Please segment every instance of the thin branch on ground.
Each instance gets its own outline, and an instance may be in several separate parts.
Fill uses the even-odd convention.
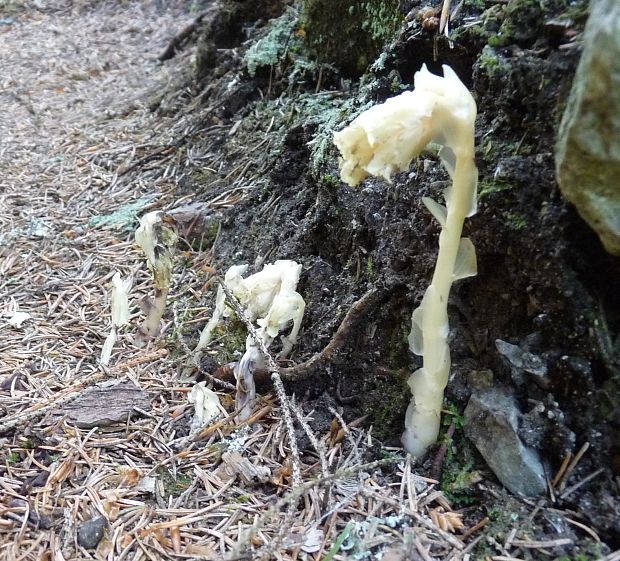
[[[342,468],[330,475],[307,482],[298,487],[293,489],[266,510],[254,523],[249,529],[244,532],[235,546],[230,555],[226,557],[227,561],[233,561],[244,557],[244,552],[248,550],[253,539],[257,534],[261,527],[263,527],[268,519],[275,515],[285,507],[296,502],[313,488],[320,488],[340,480],[345,480],[353,476],[363,472],[370,472],[380,467],[396,463],[398,459],[383,459],[347,468]]]
[[[219,284],[223,290],[229,303],[239,318],[245,325],[250,335],[253,339],[266,360],[275,390],[281,405],[285,424],[289,438],[289,444],[291,451],[292,458],[293,482],[293,487],[299,487],[302,481],[301,476],[301,464],[296,436],[291,413],[291,404],[287,396],[281,379],[279,373],[279,368],[272,356],[270,354],[264,342],[248,318],[239,302],[220,277],[216,277]]]
[[[443,469],[443,463],[449,447],[452,443],[453,436],[457,426],[453,420],[448,428],[441,444],[438,449],[432,462],[431,475],[433,479],[441,480],[441,477]]]
[[[315,373],[318,369],[329,361],[333,357],[334,353],[340,350],[348,340],[354,330],[364,318],[386,295],[389,289],[382,287],[373,287],[366,292],[362,297],[353,304],[343,319],[333,337],[323,350],[313,356],[305,362],[295,366],[287,368],[281,368],[280,373],[283,379],[289,381],[295,381],[307,378]]]
[[[196,30],[206,16],[214,11],[213,6],[202,12],[188,25],[184,28],[171,39],[166,48],[158,57],[159,62],[163,62],[174,57],[181,48],[184,42],[186,42]]]

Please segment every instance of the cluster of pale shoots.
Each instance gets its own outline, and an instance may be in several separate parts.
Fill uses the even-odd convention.
[[[292,321],[293,325],[289,336],[281,336],[282,350],[277,357],[285,358],[290,352],[297,339],[305,309],[305,303],[302,297],[296,290],[301,271],[301,265],[292,260],[279,260],[271,264],[266,264],[262,270],[244,278],[249,265],[238,265],[230,267],[226,273],[223,282],[230,291],[238,300],[250,322],[256,322],[259,327],[257,331],[258,336],[268,348],[280,332]],[[254,376],[256,370],[264,367],[264,358],[254,337],[250,333],[246,340],[246,351],[235,367],[234,372],[237,383],[236,408],[239,413],[239,419],[243,421],[250,417],[256,395]],[[215,309],[210,320],[203,331],[195,351],[198,353],[212,342],[215,329],[230,312],[226,305],[226,295],[221,285],[217,292]]]
[[[477,108],[471,95],[449,66],[443,66],[444,77],[433,75],[424,67],[414,76],[415,88],[370,109],[360,115],[347,127],[334,135],[334,142],[342,154],[341,178],[353,187],[370,175],[379,176],[389,181],[394,172],[407,170],[411,162],[430,143],[441,145],[439,156],[453,183],[444,193],[445,206],[426,196],[422,201],[441,226],[438,257],[432,280],[420,304],[412,313],[412,325],[408,340],[412,352],[423,357],[423,366],[411,374],[408,381],[413,397],[406,413],[403,446],[414,456],[421,457],[438,437],[443,396],[450,372],[449,328],[447,308],[452,282],[477,274],[475,250],[470,240],[461,236],[464,219],[476,212],[477,170],[474,159],[474,124]],[[297,290],[301,266],[293,261],[283,260],[265,266],[263,270],[244,278],[248,265],[233,266],[225,273],[224,284],[238,300],[250,321],[258,325],[258,338],[268,347],[279,333],[292,321],[293,326],[289,336],[283,336],[281,358],[287,355],[296,341],[306,304]],[[144,339],[158,335],[172,275],[172,265],[177,236],[174,226],[161,211],[144,215],[135,238],[145,253],[155,284],[155,298],[146,305],[147,317],[140,331]],[[242,421],[250,417],[255,397],[254,372],[264,366],[264,358],[254,337],[247,336],[245,353],[234,369],[237,382],[236,406]],[[116,329],[128,321],[126,286],[118,275],[113,278],[112,329],[102,353],[102,361],[108,362],[116,336]],[[196,356],[212,341],[216,327],[228,313],[225,290],[219,286],[213,315],[202,333],[195,351]],[[212,392],[203,385],[192,392],[192,399],[202,412],[198,421],[202,421],[217,409]]]
[[[147,317],[139,331],[136,341],[137,345],[144,345],[148,339],[155,337],[159,332],[161,323],[172,278],[174,253],[178,237],[174,222],[161,211],[156,211],[145,214],[141,219],[140,224],[135,234],[136,242],[144,252],[147,259],[147,265],[153,276],[155,288],[154,299],[146,298],[141,302]],[[128,292],[131,286],[131,281],[122,279],[120,273],[116,272],[112,279],[111,304],[111,313],[112,325],[111,330],[103,346],[100,357],[101,364],[108,365],[110,360],[113,348],[118,336],[118,329],[129,323],[130,314],[128,298]]]
[[[143,345],[150,339],[158,335],[161,328],[161,321],[165,310],[167,297],[172,280],[175,249],[178,237],[174,220],[160,210],[144,214],[135,235],[136,242],[144,252],[148,268],[153,276],[154,286],[154,299],[146,297],[141,303],[146,317],[138,332],[135,342],[139,345]],[[112,279],[111,302],[111,315],[112,325],[111,330],[103,345],[100,357],[101,365],[108,365],[118,336],[118,330],[129,323],[130,315],[128,292],[131,286],[131,281],[122,279],[120,273],[116,272]],[[222,409],[217,394],[207,387],[205,383],[201,382],[193,387],[188,396],[188,401],[194,405],[195,412],[190,429],[193,434],[221,413]]]
[[[444,193],[445,206],[430,198],[422,198],[423,202],[441,226],[438,257],[432,280],[418,308],[412,313],[412,325],[408,340],[412,352],[423,357],[423,366],[411,374],[408,381],[413,397],[406,413],[402,442],[406,451],[420,458],[438,438],[443,395],[450,373],[449,327],[447,309],[450,289],[454,281],[475,275],[477,271],[475,251],[470,239],[461,237],[464,220],[476,212],[477,170],[474,159],[474,128],[476,105],[470,93],[450,67],[443,65],[444,77],[431,74],[424,65],[414,77],[414,91],[405,92],[362,113],[347,127],[334,135],[334,142],[342,154],[341,178],[353,187],[370,175],[381,177],[389,181],[394,172],[407,170],[411,162],[430,143],[441,145],[439,156],[453,183]]]
[[[282,349],[278,357],[283,358],[289,354],[296,341],[305,309],[305,302],[296,290],[302,266],[291,260],[281,260],[264,266],[263,270],[244,278],[248,265],[232,266],[225,275],[224,284],[238,300],[249,320],[258,324],[257,336],[267,348],[283,329],[292,321],[292,328],[289,336],[282,336]],[[140,246],[146,257],[147,265],[152,274],[155,288],[153,299],[145,298],[141,303],[146,315],[135,342],[141,345],[159,334],[173,273],[174,254],[178,237],[174,220],[160,210],[143,215],[135,235],[136,243]],[[240,421],[250,418],[256,395],[253,373],[264,365],[264,358],[259,350],[257,341],[250,334],[247,338],[245,353],[235,368],[237,383],[237,396],[236,403]],[[113,348],[118,336],[118,329],[129,323],[128,291],[131,283],[122,279],[117,272],[112,278],[111,309],[112,328],[101,350],[100,362],[104,365],[109,364]],[[205,383],[195,384],[189,396],[190,402],[194,404],[196,414],[192,423],[192,432],[217,415],[220,407],[217,394],[208,388]],[[218,290],[213,315],[203,331],[195,351],[198,361],[200,352],[212,341],[215,330],[224,317],[230,314],[226,304],[226,295],[221,285]]]

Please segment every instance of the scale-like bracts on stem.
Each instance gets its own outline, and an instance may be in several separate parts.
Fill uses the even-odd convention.
[[[436,440],[439,432],[443,393],[448,381],[450,366],[450,353],[447,340],[449,331],[447,307],[450,288],[454,281],[476,274],[476,259],[474,247],[470,240],[461,236],[464,219],[476,212],[477,170],[474,159],[474,123],[476,115],[476,105],[470,93],[450,67],[443,65],[444,77],[431,74],[425,66],[414,76],[415,89],[390,99],[364,112],[347,127],[334,135],[334,142],[342,154],[341,179],[353,187],[369,175],[382,177],[389,181],[394,172],[407,170],[412,160],[431,142],[442,145],[439,155],[452,180],[452,186],[444,192],[445,206],[427,197],[422,200],[441,226],[438,256],[433,278],[420,305],[412,314],[412,327],[409,340],[411,351],[423,357],[423,366],[410,375],[408,382],[412,392],[412,399],[406,413],[402,442],[408,452],[420,458]]]

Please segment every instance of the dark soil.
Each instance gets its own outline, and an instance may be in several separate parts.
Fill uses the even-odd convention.
[[[398,445],[408,394],[405,380],[416,364],[405,345],[411,313],[427,286],[436,257],[438,228],[420,201],[423,195],[439,196],[448,179],[436,157],[427,154],[391,184],[371,178],[354,190],[339,182],[337,154],[329,141],[333,127],[351,119],[363,108],[413,86],[413,76],[423,63],[439,73],[441,64],[450,64],[474,93],[478,106],[477,137],[480,199],[479,212],[464,226],[477,251],[479,275],[454,286],[450,309],[453,373],[446,398],[458,419],[479,374],[491,372],[493,385],[514,391],[524,414],[524,439],[540,451],[552,480],[566,454],[589,442],[591,446],[573,474],[572,484],[602,467],[604,472],[564,500],[548,501],[547,506],[572,509],[613,548],[620,547],[620,433],[618,332],[620,327],[620,262],[606,254],[596,237],[562,197],[553,176],[555,135],[580,53],[578,38],[587,16],[587,3],[517,1],[501,4],[467,0],[452,25],[452,42],[424,28],[417,14],[420,2],[404,2],[410,21],[362,76],[351,78],[351,67],[344,68],[345,80],[336,64],[315,63],[304,51],[303,23],[294,16],[287,42],[273,61],[250,75],[242,59],[258,38],[270,38],[268,20],[285,12],[287,2],[263,0],[259,2],[226,2],[213,20],[205,22],[197,38],[199,61],[188,83],[191,92],[214,109],[204,127],[240,121],[235,134],[198,134],[192,148],[222,162],[216,172],[196,168],[184,190],[206,200],[228,189],[225,178],[241,162],[249,162],[252,178],[245,200],[214,219],[221,224],[213,265],[223,273],[230,265],[247,262],[260,269],[262,262],[292,258],[304,264],[299,290],[307,302],[302,334],[292,360],[299,364],[326,346],[350,306],[371,287],[382,287],[386,293],[327,364],[287,387],[321,415],[327,402],[341,406],[348,421],[367,414],[365,422],[386,445]],[[458,426],[445,474],[476,467],[484,472],[486,483],[455,495],[455,501],[470,504],[472,518],[491,512],[492,530],[501,533],[499,510],[517,512],[523,505],[494,490],[493,478]],[[540,356],[549,369],[545,380],[514,376],[494,345],[499,338]],[[548,510],[531,524],[535,536],[554,532]],[[594,552],[582,532],[584,551]]]

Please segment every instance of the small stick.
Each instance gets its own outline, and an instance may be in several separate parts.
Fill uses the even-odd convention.
[[[567,483],[570,476],[589,447],[590,446],[589,442],[585,442],[576,454],[572,461],[570,463],[565,471],[563,476],[560,481],[558,489],[561,493],[563,491]]]
[[[444,460],[448,450],[448,446],[450,445],[457,425],[452,421],[446,433],[444,440],[440,446],[433,460],[431,471],[431,476],[433,479],[440,480],[442,473]]]
[[[177,148],[174,146],[164,146],[156,149],[152,152],[132,163],[124,168],[119,168],[117,171],[117,176],[120,177],[124,176],[138,167],[160,156],[164,155],[168,155],[173,152]]]
[[[348,339],[349,335],[369,311],[371,309],[378,304],[387,292],[388,288],[379,288],[373,287],[351,306],[331,340],[324,349],[303,363],[289,368],[284,368],[280,369],[280,373],[283,379],[289,381],[306,379],[316,371],[321,365],[330,360],[334,353],[342,348]]]
[[[225,559],[230,560],[245,558],[250,544],[260,529],[270,517],[281,511],[285,506],[293,504],[307,493],[314,488],[320,488],[330,484],[335,481],[345,480],[352,476],[364,471],[368,472],[380,467],[395,463],[399,459],[383,459],[368,463],[338,470],[331,475],[307,482],[289,492],[275,503],[256,519],[253,525],[242,534],[238,542],[230,553]]]
[[[461,540],[466,541],[469,537],[483,528],[491,521],[488,517],[485,517],[469,529],[461,536]]]
[[[196,30],[201,22],[210,11],[211,10],[205,10],[196,17],[193,21],[172,38],[164,51],[158,56],[158,60],[162,62],[173,58],[183,42],[187,40]]]
[[[559,497],[560,499],[564,499],[581,487],[605,471],[604,467],[599,469],[587,476],[583,479],[574,485],[566,489]]]
[[[573,540],[569,538],[561,538],[553,540],[512,540],[512,546],[531,549],[539,549],[543,548],[556,547],[573,544]]]
[[[598,561],[620,561],[620,549],[613,552],[611,553],[606,556],[599,559]]]
[[[581,529],[585,532],[589,534],[596,542],[600,543],[601,540],[597,533],[591,528],[579,522],[568,517],[564,516],[564,520],[569,523]]]
[[[292,410],[299,424],[300,424],[318,455],[321,463],[321,468],[323,477],[326,477],[329,473],[327,459],[325,453],[325,447],[322,441],[320,441],[314,433],[309,425],[303,417],[303,412],[300,406],[298,405],[292,399]]]
[[[370,310],[380,302],[390,288],[379,288],[373,287],[351,306],[329,343],[319,352],[303,363],[291,367],[278,369],[281,377],[284,381],[295,381],[307,379],[321,366],[330,360],[334,354],[344,346],[353,330]],[[232,380],[232,369],[223,369],[214,377],[227,381]],[[255,378],[258,383],[266,381],[267,373],[259,369],[255,373]]]
[[[564,458],[560,467],[556,475],[551,483],[551,488],[554,490],[562,478],[568,466],[572,456],[572,454],[569,450]]]

